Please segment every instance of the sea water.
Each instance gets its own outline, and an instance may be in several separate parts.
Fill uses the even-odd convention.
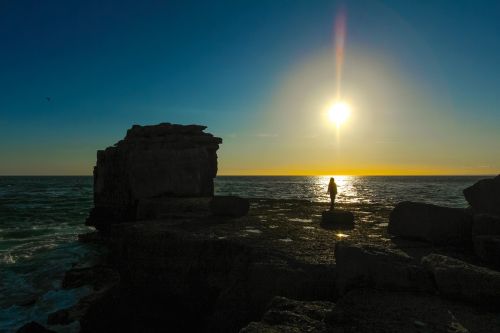
[[[0,177],[0,332],[12,332],[30,320],[46,323],[47,314],[75,304],[77,300],[88,292],[87,287],[73,290],[62,290],[61,283],[64,273],[75,263],[87,260],[95,254],[95,249],[77,241],[77,235],[91,230],[84,222],[92,203],[92,177]],[[59,331],[73,331],[79,328],[71,327]]]
[[[0,332],[9,332],[32,320],[46,324],[47,314],[72,305],[89,291],[85,288],[62,290],[61,284],[64,272],[77,262],[90,261],[97,256],[98,250],[89,245],[77,242],[77,235],[93,230],[83,224],[92,204],[92,177],[0,177]],[[427,202],[452,207],[467,207],[461,191],[483,177],[472,176],[406,177],[369,177],[335,176],[338,189],[337,201],[341,204],[351,205],[376,214],[380,207],[391,208],[398,202],[406,200]],[[251,198],[297,199],[319,202],[329,202],[327,191],[329,176],[315,176],[311,177],[291,176],[268,177],[260,176],[220,176],[215,180],[215,193],[219,195],[236,195]],[[50,327],[62,332],[77,331],[78,327],[73,326],[66,328]]]

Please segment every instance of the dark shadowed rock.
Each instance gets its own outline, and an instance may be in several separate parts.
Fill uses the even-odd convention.
[[[476,213],[485,213],[495,215],[500,215],[500,175],[493,178],[480,180],[473,185],[463,190],[463,193],[466,199]]]
[[[285,216],[280,216],[272,222],[278,228],[268,228],[269,224],[258,217],[264,212],[253,212],[253,208],[249,215],[234,219],[228,219],[211,216],[201,219],[170,219],[117,224],[112,227],[109,235],[110,257],[120,274],[120,286],[116,299],[110,298],[89,309],[87,317],[79,321],[86,332],[105,332],[128,329],[132,331],[155,331],[151,328],[165,325],[175,332],[207,331],[212,332],[236,332],[251,321],[260,318],[270,300],[277,295],[303,300],[324,300],[333,299],[335,292],[335,265],[333,255],[333,232],[322,229],[304,229],[304,222],[290,220]],[[297,207],[297,202],[290,206],[272,201],[266,202],[274,207]]]
[[[216,152],[222,140],[208,133],[204,133],[205,126],[191,125],[185,126],[166,123],[153,126],[144,126],[134,125],[127,133],[125,139],[110,147],[97,153],[97,161],[94,171],[94,207],[86,223],[102,230],[109,229],[109,225],[116,222],[133,221],[137,219],[137,207],[142,201],[162,197],[208,197],[213,196],[213,179],[216,175],[217,169],[217,157]]]
[[[480,236],[475,236],[473,240],[475,254],[483,261],[494,265],[500,267],[500,235],[482,235]]]
[[[330,324],[338,316],[334,303],[323,301],[311,301],[307,302],[294,300],[278,296],[273,299],[270,304],[267,311],[260,322],[252,322],[244,328],[240,330],[240,333],[265,333],[274,332],[278,333],[309,332],[322,333],[331,332],[332,328]]]
[[[422,263],[427,270],[432,273],[436,285],[439,292],[447,297],[460,299],[489,306],[500,304],[500,273],[487,268],[470,264],[460,260],[437,254],[431,254],[421,259]]]
[[[341,295],[350,289],[362,287],[370,287],[379,289],[394,290],[431,290],[432,286],[431,281],[424,269],[415,263],[413,259],[403,252],[399,250],[386,248],[382,246],[367,244],[351,244],[347,242],[338,242],[335,246],[335,253],[337,273],[336,286]]]
[[[407,238],[424,240],[436,244],[451,244],[462,245],[471,243],[471,232],[472,218],[465,209],[442,207],[430,204],[405,201],[397,204],[390,215],[388,230],[390,234]]]
[[[333,227],[348,228],[354,228],[354,216],[352,212],[348,211],[336,209],[332,211],[322,211],[322,217],[321,226],[329,228],[327,227],[335,228]]]
[[[185,198],[163,197],[159,198],[142,199],[138,203],[136,216],[137,220],[151,220],[178,217],[201,217],[209,215],[210,210],[209,206],[212,199],[211,197],[197,197]]]
[[[33,321],[24,325],[15,332],[20,333],[55,333],[55,331],[51,330],[48,329],[38,323],[34,321]]]
[[[500,235],[500,217],[488,214],[476,214],[473,219],[472,230],[472,236],[485,235]]]
[[[247,214],[249,210],[249,201],[243,198],[235,196],[214,196],[210,203],[210,210],[212,214],[216,216],[239,217],[243,216]]]
[[[483,333],[497,332],[500,325],[500,316],[497,312],[479,311],[474,305],[461,302],[456,302],[426,293],[384,291],[371,289],[357,289],[348,293],[336,301],[336,309],[341,309],[343,316],[343,321],[341,325],[344,330],[332,331],[347,333]]]

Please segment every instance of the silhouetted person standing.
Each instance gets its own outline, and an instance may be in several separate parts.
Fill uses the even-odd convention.
[[[337,193],[337,186],[335,182],[333,177],[331,177],[329,182],[327,194],[328,192],[330,195],[331,203],[330,210],[333,211],[334,209],[335,200]]]

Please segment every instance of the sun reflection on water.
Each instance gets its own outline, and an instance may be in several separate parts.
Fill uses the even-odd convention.
[[[327,175],[325,176],[314,177],[315,183],[314,189],[315,195],[320,201],[324,201],[326,202],[330,201],[329,195],[327,191],[330,178],[333,177],[337,186],[338,193],[336,198],[336,202],[341,203],[357,203],[361,201],[361,200],[354,184],[356,180],[356,176],[336,175]]]

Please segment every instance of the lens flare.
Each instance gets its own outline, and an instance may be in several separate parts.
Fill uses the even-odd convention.
[[[336,98],[339,99],[341,98],[341,88],[342,70],[344,59],[344,55],[346,32],[346,11],[342,8],[338,13],[335,19],[334,33],[335,51],[336,78]]]

